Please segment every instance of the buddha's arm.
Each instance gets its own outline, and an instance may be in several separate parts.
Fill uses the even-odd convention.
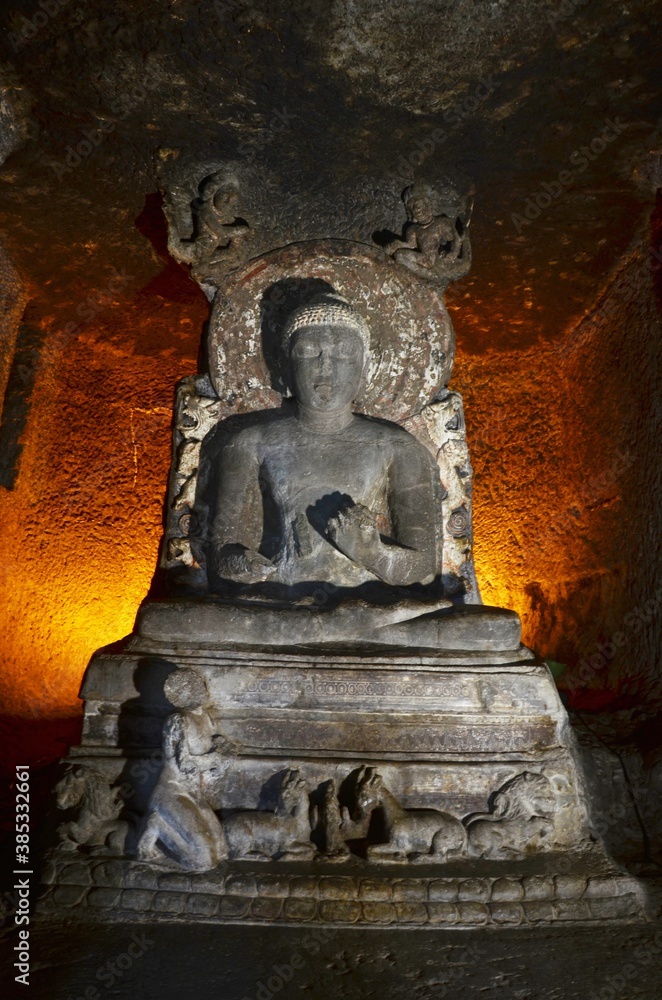
[[[263,524],[262,499],[259,484],[259,463],[257,455],[250,448],[231,442],[222,451],[218,467],[219,483],[215,516],[213,524],[211,542],[213,567],[218,578],[244,583],[255,583],[263,581],[276,570],[274,565],[257,551],[262,540]]]
[[[385,564],[392,574],[396,573],[406,578],[406,583],[430,583],[437,573],[435,487],[435,479],[439,476],[432,458],[422,445],[413,441],[411,447],[397,448],[389,470],[389,505],[393,535],[399,546],[387,546],[387,556]]]
[[[436,574],[435,519],[433,470],[432,462],[423,449],[414,445],[407,449],[397,448],[389,470],[389,503],[395,543],[388,543],[383,541],[368,510],[360,505],[345,509],[329,522],[329,535],[343,553],[391,586],[406,586],[416,583],[430,583]]]

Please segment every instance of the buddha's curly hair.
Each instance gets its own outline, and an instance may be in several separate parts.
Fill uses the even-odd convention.
[[[288,356],[291,337],[300,329],[325,325],[337,325],[354,331],[361,339],[366,357],[370,349],[370,332],[365,320],[346,299],[339,295],[330,293],[324,293],[305,305],[297,307],[289,317],[284,327],[281,343],[283,353]]]

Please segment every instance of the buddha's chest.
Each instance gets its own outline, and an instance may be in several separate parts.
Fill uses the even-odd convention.
[[[319,436],[313,441],[296,441],[290,446],[281,445],[265,449],[262,458],[260,476],[262,489],[281,510],[303,510],[320,502],[333,505],[332,497],[339,501],[342,496],[376,509],[385,507],[389,460],[388,450],[378,447],[368,447],[360,442]]]

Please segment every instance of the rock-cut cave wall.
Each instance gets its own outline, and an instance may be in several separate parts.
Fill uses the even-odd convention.
[[[4,404],[0,466],[1,699],[4,713],[36,722],[78,714],[77,689],[92,650],[128,634],[155,568],[168,470],[173,385],[196,368],[208,304],[182,267],[168,257],[157,164],[178,155],[197,163],[239,159],[266,181],[272,224],[317,238],[336,235],[370,241],[386,192],[396,199],[408,179],[457,175],[476,184],[472,272],[448,296],[459,345],[452,386],[463,393],[474,466],[475,556],[484,599],[521,612],[525,641],[543,656],[566,665],[560,681],[575,704],[592,707],[659,700],[659,454],[655,405],[660,331],[660,228],[653,211],[660,180],[655,41],[649,28],[660,5],[646,0],[608,5],[527,0],[505,5],[429,0],[395,6],[378,0],[202,3],[198,0],[64,4],[44,21],[30,0],[15,0],[2,15],[6,32],[2,65],[0,230],[6,253],[0,276]]]

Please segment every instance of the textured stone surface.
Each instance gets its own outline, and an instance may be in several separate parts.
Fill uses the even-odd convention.
[[[601,845],[592,836],[575,746],[548,669],[531,658],[499,665],[474,652],[466,666],[441,653],[423,656],[396,650],[380,656],[343,655],[326,648],[305,653],[305,642],[277,655],[260,643],[252,650],[224,649],[190,641],[173,652],[166,643],[144,657],[137,636],[124,652],[103,653],[91,667],[83,693],[88,721],[99,713],[98,695],[104,693],[104,715],[116,714],[116,727],[86,724],[84,744],[74,752],[56,792],[66,823],[58,825],[59,850],[68,862],[61,881],[69,886],[85,874],[63,849],[93,850],[137,858],[151,874],[143,886],[135,876],[135,866],[115,860],[95,864],[101,884],[123,886],[122,911],[147,911],[154,891],[153,865],[177,866],[190,873],[215,871],[222,882],[230,861],[354,863],[356,854],[374,865],[415,864],[436,867],[482,860],[492,863],[517,860],[525,900],[569,899],[549,877],[522,875],[531,859],[570,852],[560,867],[608,864]],[[491,883],[466,877],[454,886],[461,926],[488,921]],[[393,885],[394,919],[408,925],[428,918],[417,903],[427,899],[427,883],[406,877]],[[263,900],[289,894],[288,876],[259,878],[251,914],[257,919],[278,918],[275,905]],[[357,880],[340,872],[337,878],[322,877],[317,888],[322,899],[343,900],[357,895]],[[160,748],[148,742],[149,729],[127,728],[126,715],[164,725]],[[195,875],[163,873],[158,886],[176,891],[195,884]],[[613,896],[608,879],[580,886],[580,892],[596,898]],[[340,907],[337,921],[359,919],[360,910]],[[625,895],[639,892],[634,881],[622,882]],[[579,911],[571,898],[564,920]],[[141,769],[154,776],[149,793]],[[131,887],[125,887],[124,872],[132,872]],[[398,699],[391,712],[384,696]],[[629,915],[615,907],[613,919]],[[327,907],[321,919],[335,921]],[[456,614],[480,614],[478,608]]]
[[[293,767],[302,772],[319,808],[321,786],[333,779],[339,789],[370,755],[391,794],[407,809],[441,809],[460,819],[489,811],[488,804],[501,787],[526,771],[543,772],[558,785],[557,838],[570,845],[583,837],[584,805],[572,789],[579,788],[572,739],[566,728],[566,717],[546,667],[529,659],[524,649],[515,657],[503,653],[501,663],[491,662],[495,654],[468,654],[419,656],[330,653],[221,651],[196,647],[141,649],[137,638],[129,651],[103,655],[90,666],[82,692],[86,700],[85,740],[73,760],[98,770],[102,761],[109,783],[128,782],[132,806],[141,813],[162,764],[160,729],[170,709],[162,691],[171,684],[175,665],[195,670],[203,678],[208,692],[212,729],[239,750],[239,757],[221,751],[203,784],[215,809],[276,808],[276,774]],[[117,749],[138,757],[129,764],[108,756]],[[102,704],[104,724],[97,725]]]
[[[283,330],[294,310],[330,292],[344,296],[362,329],[364,364],[360,383],[350,395],[353,412],[404,426],[438,462],[441,488],[435,474],[427,508],[412,492],[407,508],[420,535],[428,524],[426,548],[435,550],[446,593],[466,603],[480,603],[472,557],[471,469],[461,397],[447,389],[455,351],[455,336],[440,290],[393,263],[382,250],[346,241],[310,241],[272,252],[217,280],[221,290],[215,295],[207,343],[209,377],[192,377],[178,388],[166,528],[162,559],[166,589],[178,593],[220,589],[209,539],[238,543],[239,537],[225,537],[227,526],[213,511],[231,512],[236,536],[238,521],[253,550],[260,540],[263,557],[276,547],[277,580],[288,567],[279,566],[278,552],[292,549],[292,542],[277,544],[265,526],[252,525],[262,505],[252,499],[251,478],[240,479],[255,449],[264,450],[262,487],[274,477],[267,504],[279,512],[279,522],[304,533],[294,546],[304,560],[310,531],[304,511],[282,511],[286,493],[275,484],[299,477],[293,455],[293,435],[298,441],[296,452],[304,451],[308,438],[296,438],[300,421],[290,421],[287,397],[294,394],[292,360],[283,348]],[[422,461],[409,437],[389,438],[389,424],[381,424],[377,437],[374,424],[358,419],[337,444],[319,435],[311,456],[301,455],[299,464],[309,476],[313,462],[326,456],[324,481],[343,481],[342,494],[355,493],[345,478],[360,468],[363,494],[370,479],[357,454],[380,456],[395,448],[392,466],[412,468]],[[398,508],[398,493],[389,497],[391,519],[375,486],[363,499],[387,535],[394,536],[393,521],[412,531],[411,518]],[[266,465],[273,466],[275,455],[279,472],[265,476]],[[314,580],[338,583],[320,571]],[[330,597],[319,585],[312,594]],[[310,490],[319,479],[319,474],[305,484]],[[335,577],[342,577],[343,566],[335,566]],[[387,482],[396,482],[397,473],[390,473]],[[282,430],[283,440],[277,437],[277,421]]]
[[[314,1000],[410,1000],[413,989],[418,1000],[437,1000],[448,995],[459,1000],[520,1000],[527,996],[540,1000],[583,1000],[587,997],[621,995],[631,1000],[658,1000],[660,988],[659,951],[662,941],[658,923],[616,927],[582,926],[480,928],[459,933],[448,929],[439,910],[434,928],[408,929],[404,948],[401,933],[382,925],[327,929],[273,926],[266,937],[264,927],[196,925],[190,928],[152,924],[144,928],[148,949],[112,986],[118,1000],[172,1000],[192,992],[202,1000],[255,1000],[267,990],[270,977],[280,996],[295,997],[300,993]],[[31,979],[31,995],[38,1000],[62,1000],[83,994],[100,968],[108,975],[107,964],[126,952],[132,938],[126,927],[107,928],[101,938],[97,927],[60,928],[47,925],[32,931],[31,941],[41,960]]]
[[[573,714],[572,718],[582,754],[595,829],[600,834],[612,855],[638,871],[656,870],[662,857],[662,817],[660,811],[660,780],[659,719],[646,719],[646,714],[637,709],[607,715]]]
[[[81,884],[48,886],[39,901],[38,920],[51,919],[56,915],[83,923],[100,919],[109,923],[154,920],[221,922],[243,921],[296,923],[312,921],[323,924],[395,924],[406,927],[447,923],[462,929],[485,924],[553,923],[557,921],[632,921],[656,913],[656,903],[649,898],[645,906],[645,888],[640,882],[606,866],[597,851],[518,861],[519,874],[514,874],[513,862],[452,862],[458,879],[428,865],[428,874],[403,880],[388,870],[365,879],[365,867],[355,862],[350,872],[337,878],[318,872],[308,875],[305,898],[299,894],[302,876],[296,873],[298,866],[277,866],[283,874],[249,876],[250,866],[240,862],[244,874],[235,874],[237,863],[230,863],[205,876],[191,874],[187,895],[174,886],[162,886],[159,892],[122,888],[139,873],[153,870],[141,863],[126,861],[116,867],[113,887],[89,887],[90,877],[80,879]],[[574,897],[558,892],[559,878],[574,881]],[[504,899],[504,882],[519,890],[518,899]],[[562,866],[583,874],[561,876],[553,874]],[[522,872],[533,869],[543,873],[523,876]]]
[[[305,298],[332,288],[353,304],[367,322],[371,336],[371,358],[366,389],[360,403],[362,412],[400,423],[419,410],[449,381],[455,352],[454,330],[439,290],[422,284],[406,270],[395,265],[382,250],[344,241],[323,241],[292,246],[259,262],[246,265],[225,284],[212,312],[208,344],[212,382],[223,402],[237,412],[281,405],[281,395],[287,385],[281,354],[282,329],[288,313]]]
[[[369,842],[367,860],[383,861],[392,859],[397,861],[420,860],[421,856],[441,858],[443,853],[436,842],[453,825],[468,839],[470,850],[479,856],[498,858],[514,850],[520,853],[532,844],[536,849],[554,827],[555,816],[547,814],[541,806],[533,806],[526,815],[509,811],[509,800],[516,783],[544,783],[549,780],[541,774],[523,771],[499,785],[489,812],[470,820],[463,816],[466,832],[458,817],[401,806],[378,770],[372,766],[359,768],[361,778],[357,782],[357,801],[361,808],[361,814],[369,817],[371,809],[379,808],[383,811],[386,840]],[[429,745],[419,738],[419,748],[426,753],[438,751],[461,752],[469,745],[476,752],[491,751],[495,763],[508,760],[498,755],[505,753],[533,753],[533,747],[542,744],[551,749],[554,744],[545,742],[545,730],[551,736],[549,724],[544,716],[530,732],[519,732],[517,727],[507,736],[496,729],[481,731],[479,726],[473,731],[473,719],[465,720],[441,747],[432,740]],[[565,908],[562,900],[550,900],[542,877],[533,877],[524,883],[523,913],[528,920],[550,922]],[[615,897],[602,895],[598,884],[595,898],[587,898],[585,907],[571,901],[567,912],[588,912],[592,918],[620,919],[631,914],[630,902]],[[284,749],[288,751],[301,746],[301,737],[284,746],[279,726],[266,721],[259,720],[249,726],[252,740],[244,742],[247,747],[262,747],[265,754]],[[469,898],[457,898],[457,918],[460,926],[468,926],[486,921],[491,917],[486,902],[478,897],[485,894],[474,885],[466,889]],[[277,897],[257,896],[250,906],[251,917],[257,919],[279,919],[283,906]],[[323,919],[330,919],[323,907],[334,913],[338,921],[358,918],[359,908],[347,905],[347,899],[327,901],[319,906]],[[421,920],[421,911],[416,901],[404,900],[390,904],[397,920],[415,923]],[[233,819],[261,828],[270,826],[272,817],[263,809],[257,812],[249,810],[227,820],[228,830],[232,828]],[[350,749],[363,740],[381,749],[374,739],[379,736],[380,719],[374,729],[360,727],[354,732],[349,728]],[[566,835],[569,842],[574,841],[577,830],[585,837],[585,826],[581,802],[575,801],[577,816],[566,824],[571,830]],[[406,754],[415,752],[411,737],[417,735],[411,730],[409,739],[398,734],[392,746],[387,746],[384,752]],[[140,909],[150,904],[137,888],[124,889],[126,907]],[[322,731],[322,750],[328,750],[328,718],[310,729]],[[272,845],[278,848],[273,856],[269,850],[261,850],[262,856],[271,857],[284,852],[288,845],[286,841],[277,838]],[[574,776],[571,767],[567,774],[558,776],[572,790]],[[559,750],[568,750],[561,738],[559,725]],[[178,159],[163,151],[162,160]],[[609,128],[615,131],[618,135],[622,129],[610,123]],[[82,845],[100,846],[87,838]],[[209,803],[204,804],[216,825]],[[211,867],[212,862],[208,861],[198,867]],[[613,646],[624,645],[614,637]],[[413,846],[422,854],[412,855]],[[374,240],[379,243],[379,234],[373,233]],[[337,752],[340,747],[335,743],[331,748]],[[458,512],[453,512],[453,516],[460,520]],[[212,376],[218,374],[212,365]],[[265,169],[265,176],[268,180],[269,169]],[[288,770],[286,775],[299,775]],[[364,800],[363,792],[371,792]],[[67,902],[65,893],[61,903]],[[56,886],[57,891],[67,886]],[[175,715],[168,720],[174,723]],[[300,814],[306,819],[303,808]],[[312,852],[309,842],[307,851]]]
[[[405,218],[399,195],[412,169],[436,176],[455,164],[475,181],[474,267],[451,307],[460,342],[454,385],[463,391],[477,480],[478,563],[485,599],[523,612],[526,641],[577,671],[582,660],[621,628],[624,612],[645,602],[655,577],[647,531],[660,512],[648,495],[658,475],[652,418],[653,350],[657,328],[650,271],[651,149],[655,129],[656,3],[612,4],[597,17],[591,5],[528,0],[479,10],[468,4],[334,4],[288,3],[209,5],[183,0],[174,7],[126,2],[101,16],[92,1],[66,6],[34,32],[22,19],[38,13],[26,0],[3,12],[10,63],[2,105],[11,138],[25,136],[24,145],[7,159],[0,185],[0,200],[6,244],[32,295],[26,318],[45,332],[35,400],[25,432],[16,488],[0,497],[6,556],[2,582],[25,610],[25,629],[4,629],[3,703],[13,712],[75,713],[77,685],[90,652],[130,630],[136,606],[149,587],[160,530],[172,383],[193,370],[208,304],[167,255],[153,162],[198,163],[201,177],[219,162],[238,161],[264,206],[249,222],[264,234],[265,250],[295,238],[369,239],[376,229],[398,232]],[[655,691],[655,641],[650,622],[580,685],[611,701],[626,683],[626,697],[650,702]],[[519,234],[510,218],[570,166],[573,184]],[[574,151],[598,137],[607,117],[629,123],[627,129],[580,172],[569,159]],[[79,161],[74,148],[101,123],[111,127]],[[618,264],[641,226],[642,235],[622,271]],[[631,451],[632,463],[613,465],[618,448]],[[631,517],[631,484],[637,487],[636,517]],[[36,744],[26,722],[25,753]],[[58,597],[52,589],[53,567],[58,567]]]
[[[183,600],[151,602],[141,607],[137,622],[138,639],[163,643],[165,647],[186,643],[193,636],[204,646],[213,648],[221,643],[231,649],[256,645],[272,653],[280,647],[294,648],[298,646],[325,649],[344,646],[349,650],[410,649],[424,653],[512,653],[516,659],[520,653],[520,623],[516,614],[499,608],[432,609],[423,616],[420,612],[425,606],[405,602],[392,608],[366,605],[359,601],[339,608],[319,611],[314,608],[254,608],[210,601]],[[318,587],[324,599],[324,583]]]

